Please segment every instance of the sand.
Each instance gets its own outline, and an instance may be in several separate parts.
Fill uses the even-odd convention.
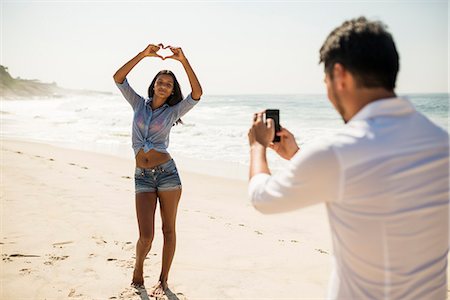
[[[3,139],[1,153],[1,284],[0,299],[152,299],[145,290],[130,288],[138,232],[134,204],[134,160],[91,152],[67,149],[39,143]],[[263,215],[253,209],[247,198],[247,181],[198,173],[183,167],[190,165],[175,156],[183,183],[183,193],[178,211],[177,232],[177,248],[169,279],[169,292],[165,299],[321,299],[325,297],[331,266],[331,242],[325,208],[322,204],[291,213],[272,216]],[[145,279],[147,290],[157,281],[161,266],[162,236],[159,212],[156,219],[156,233],[152,248],[145,263]],[[204,162],[203,169],[209,169],[210,173],[223,174],[220,163]]]

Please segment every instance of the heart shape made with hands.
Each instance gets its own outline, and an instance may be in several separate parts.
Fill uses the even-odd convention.
[[[169,46],[171,45],[165,46],[161,43],[157,45],[161,48],[155,53],[161,56],[163,60],[164,60],[169,57],[175,54],[169,48],[173,46]]]

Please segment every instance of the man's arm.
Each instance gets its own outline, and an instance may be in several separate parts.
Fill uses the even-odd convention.
[[[336,202],[340,201],[340,192],[342,181],[342,176],[339,161],[333,149],[329,146],[324,145],[322,146],[310,146],[294,156],[287,167],[276,174],[272,176],[268,174],[260,173],[254,175],[250,180],[248,190],[251,201],[254,207],[259,211],[266,214],[271,214],[291,211],[322,202]]]
[[[265,174],[270,174],[270,172],[267,161],[266,153],[266,149],[272,141],[275,134],[274,123],[272,119],[267,119],[267,124],[263,122],[263,116],[264,112],[254,114],[253,124],[249,131],[248,135],[250,147],[250,166],[249,179],[260,173]]]
[[[266,174],[271,175],[268,165],[266,154],[266,148],[259,144],[255,144],[257,145],[250,146],[250,170],[249,179],[253,178],[256,174]]]
[[[262,122],[262,113],[255,115],[253,125],[249,131],[250,155],[250,170],[249,195],[252,203],[257,210],[267,214],[284,212],[293,210],[317,203],[339,201],[339,194],[341,183],[340,165],[336,154],[332,148],[326,145],[313,147],[298,154],[299,149],[292,134],[284,129],[283,133],[278,133],[281,137],[281,142],[274,145],[270,145],[274,135],[273,122],[270,118],[266,124]],[[286,170],[281,171],[275,176],[271,176],[266,157],[266,149],[269,145],[281,156],[292,161]]]
[[[288,160],[289,160],[298,152],[299,148],[293,135],[287,129],[282,128],[280,132],[276,133],[280,138],[280,142],[276,143],[272,143],[275,133],[274,126],[274,122],[272,119],[268,119],[265,124],[262,120],[263,112],[254,115],[253,125],[250,129],[248,135],[250,147],[250,165],[249,180],[257,174],[261,173],[270,175],[266,154],[267,147],[269,147],[276,151],[280,156]]]

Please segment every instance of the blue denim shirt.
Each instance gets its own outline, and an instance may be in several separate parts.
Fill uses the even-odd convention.
[[[132,146],[136,156],[142,147],[145,153],[152,149],[164,153],[168,153],[167,149],[169,144],[169,134],[172,127],[175,122],[189,111],[198,101],[194,100],[190,94],[180,102],[172,107],[166,104],[154,110],[151,107],[152,98],[146,99],[136,93],[128,83],[126,78],[123,83],[115,83],[125,98],[130,104],[134,111],[134,115],[132,129]]]

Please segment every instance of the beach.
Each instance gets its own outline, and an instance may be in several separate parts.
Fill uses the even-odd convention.
[[[138,231],[134,203],[134,160],[121,157],[60,147],[17,139],[3,138],[1,150],[1,228],[2,236],[1,299],[150,299],[144,290],[139,291],[130,287]],[[296,212],[266,217],[253,209],[247,198],[247,181],[194,172],[196,168],[189,169],[189,164],[174,156],[179,166],[183,185],[183,192],[178,212],[177,227],[177,248],[169,279],[168,299],[282,299],[325,298],[331,267],[331,243],[326,213],[324,205],[318,205]],[[162,245],[161,221],[157,212],[155,237],[152,248],[145,263],[144,272],[147,291],[156,282],[160,272]],[[220,165],[205,162],[201,169],[209,169],[210,173],[221,174]]]
[[[130,132],[132,110],[120,95],[13,100],[1,101],[1,244],[2,254],[0,299],[149,299],[147,291],[130,288],[138,233],[134,199],[134,163]],[[262,215],[250,205],[247,195],[248,169],[248,148],[247,133],[252,112],[271,107],[273,96],[227,96],[206,96],[193,110],[183,117],[184,125],[173,126],[169,150],[178,166],[183,185],[183,191],[177,217],[177,248],[169,277],[169,299],[322,299],[326,297],[332,265],[332,250],[329,226],[324,203],[281,215]],[[301,147],[307,147],[315,141],[325,139],[342,129],[343,124],[324,96],[293,95],[276,97],[283,126],[293,131]],[[448,130],[448,93],[411,96],[414,105],[435,123]],[[153,246],[144,267],[145,282],[148,292],[156,282],[160,273],[163,240],[160,215],[157,211]],[[274,174],[283,169],[287,163],[268,150],[269,165]]]

